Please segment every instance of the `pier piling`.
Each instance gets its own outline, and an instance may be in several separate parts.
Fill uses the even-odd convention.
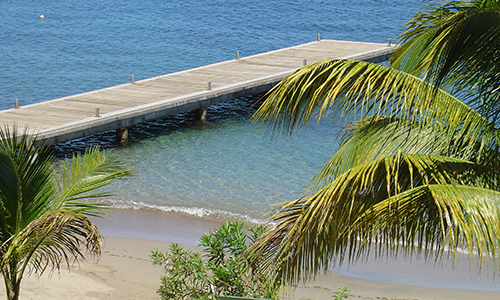
[[[120,128],[116,130],[116,142],[121,145],[124,145],[128,143],[128,128]]]
[[[206,118],[207,114],[206,112],[206,108],[200,108],[195,111],[196,116],[196,120],[197,122],[206,123]]]

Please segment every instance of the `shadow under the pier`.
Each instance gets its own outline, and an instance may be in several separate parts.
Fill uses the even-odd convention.
[[[86,148],[93,146],[97,146],[103,149],[110,149],[118,147],[131,147],[136,143],[143,140],[153,138],[173,132],[189,129],[207,130],[217,125],[218,121],[234,118],[248,118],[253,114],[260,104],[259,100],[263,94],[244,97],[207,107],[207,117],[206,122],[199,122],[194,111],[176,114],[168,117],[154,120],[135,125],[128,129],[128,141],[125,143],[118,143],[115,130],[106,131],[102,133],[68,141],[54,145],[54,152],[57,159],[63,159],[69,157],[78,152],[83,153]]]

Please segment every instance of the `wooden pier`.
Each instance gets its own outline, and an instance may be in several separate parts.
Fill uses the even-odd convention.
[[[142,122],[182,112],[200,109],[242,96],[261,93],[266,91],[294,70],[306,64],[328,59],[341,58],[378,62],[387,60],[394,50],[392,45],[387,44],[323,40],[246,57],[240,57],[236,54],[235,59],[147,79],[135,81],[133,75],[129,83],[48,101],[0,111],[0,124],[12,127],[16,125],[18,129],[29,128],[30,132],[38,134],[38,138],[52,144],[70,140],[110,130],[117,130],[122,139],[126,134],[126,128]]]

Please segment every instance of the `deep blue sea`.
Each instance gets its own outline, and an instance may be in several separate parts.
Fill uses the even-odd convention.
[[[128,82],[133,72],[137,80],[226,60],[233,59],[236,51],[245,56],[295,45],[315,40],[318,32],[322,38],[357,41],[386,42],[400,33],[403,25],[421,5],[421,0],[408,1],[394,0],[274,1],[250,0],[243,1],[161,0],[111,0],[105,1],[71,0],[59,1],[27,0],[23,1],[1,0],[0,5],[0,109],[11,107],[16,97],[23,104],[33,103]]]

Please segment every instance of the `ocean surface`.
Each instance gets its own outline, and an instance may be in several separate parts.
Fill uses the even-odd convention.
[[[318,33],[325,39],[377,42],[386,42],[400,33],[404,24],[420,6],[421,1],[354,0],[348,1],[264,1],[258,0],[236,1],[167,0],[125,1],[24,1],[2,0],[0,6],[0,110],[12,107],[17,97],[21,106],[124,83],[134,74],[137,80],[231,59],[237,50],[245,56],[313,41]],[[108,200],[122,208],[144,207],[166,211],[181,212],[209,218],[232,218],[254,221],[261,220],[274,204],[300,197],[311,179],[338,147],[338,134],[345,120],[327,119],[318,126],[313,124],[291,139],[260,134],[250,120],[259,95],[212,107],[208,112],[209,123],[196,126],[192,114],[187,113],[134,127],[131,131],[131,143],[126,147],[117,148],[110,133],[57,145],[58,156],[68,156],[93,144],[98,144],[112,152],[134,170],[135,177],[112,186],[118,196]]]
[[[314,41],[319,32],[324,39],[333,39],[385,43],[390,37],[394,40],[423,2],[419,0],[351,0],[271,1],[133,0],[88,1],[2,0],[0,4],[0,109],[12,108],[17,98],[21,106],[129,82],[131,73],[138,80],[226,60],[233,59],[236,51],[245,56]],[[260,222],[275,204],[301,197],[309,182],[338,148],[340,131],[346,120],[327,117],[319,124],[313,123],[292,138],[262,134],[250,119],[257,106],[260,94],[208,108],[208,124],[197,125],[191,112],[135,126],[130,131],[130,143],[123,148],[113,144],[114,133],[110,132],[57,145],[57,155],[62,158],[91,145],[100,145],[132,168],[135,176],[112,185],[117,194],[107,201],[120,208],[186,214],[213,220],[231,219]],[[495,283],[479,289],[498,289]],[[365,278],[381,276],[361,272]],[[390,269],[383,274],[399,274]]]

